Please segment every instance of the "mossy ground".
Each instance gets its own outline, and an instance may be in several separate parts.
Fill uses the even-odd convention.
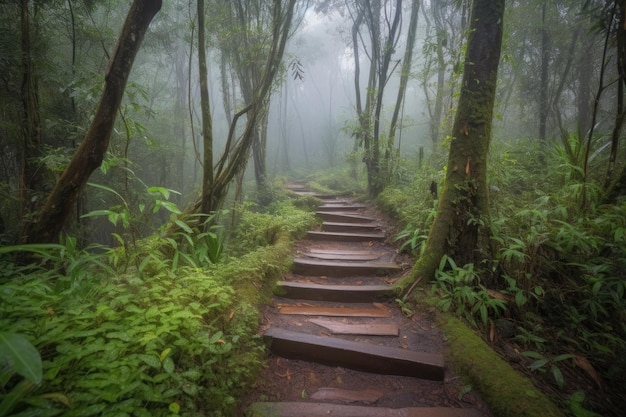
[[[438,324],[448,340],[450,358],[456,370],[464,377],[489,405],[495,416],[502,417],[559,417],[563,416],[560,410],[526,378],[519,374],[484,342],[480,336],[476,334],[461,321],[448,315],[441,315]]]

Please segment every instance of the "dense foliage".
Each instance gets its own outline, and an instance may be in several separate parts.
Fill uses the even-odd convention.
[[[497,144],[491,157],[491,245],[480,249],[487,260],[481,264],[456,265],[450,258],[444,257],[430,287],[441,309],[454,312],[485,332],[485,337],[507,357],[564,400],[582,389],[593,402],[588,406],[605,413],[616,413],[624,399],[621,387],[626,379],[626,363],[623,359],[626,349],[626,201],[622,199],[616,204],[602,204],[600,189],[595,181],[584,183],[578,174],[580,170],[561,148],[555,144],[543,167],[537,163],[537,149],[525,142]],[[413,177],[385,190],[379,198],[380,206],[400,220],[403,229],[395,236],[403,249],[418,256],[426,238],[434,210],[429,185],[441,175],[434,169],[426,166]]]
[[[259,322],[259,302],[268,296],[271,285],[289,265],[289,242],[311,226],[313,214],[295,208],[288,200],[275,203],[271,214],[240,210],[241,223],[224,245],[228,248],[217,264],[193,254],[204,237],[190,233],[177,240],[165,236],[138,242],[133,256],[139,266],[127,268],[116,262],[120,249],[93,248],[78,250],[73,239],[67,238],[62,245],[4,247],[0,283],[0,351],[5,362],[0,364],[0,415],[87,416],[232,415],[238,396],[251,381],[263,359],[264,347],[257,333]],[[24,266],[15,265],[8,255],[15,250],[33,251],[37,262]],[[19,365],[38,357],[42,357],[40,369],[25,370]],[[8,350],[31,344],[37,349],[5,355]],[[172,249],[174,240],[182,243]]]

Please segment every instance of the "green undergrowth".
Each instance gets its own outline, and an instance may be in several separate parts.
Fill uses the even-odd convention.
[[[313,214],[299,210],[287,201],[259,214],[245,209],[241,214],[241,221],[218,264],[206,263],[194,267],[181,264],[173,268],[172,261],[152,252],[147,264],[136,258],[138,267],[130,266],[119,272],[110,262],[111,251],[90,252],[76,249],[70,257],[62,244],[38,248],[42,263],[20,267],[3,258],[0,280],[0,415],[25,416],[229,416],[235,413],[237,398],[254,379],[264,360],[264,346],[258,333],[259,306],[270,299],[272,285],[290,265],[292,244],[313,222]],[[15,352],[18,342],[33,346],[41,359],[40,367],[28,367],[27,353]]]
[[[492,412],[498,417],[559,417],[563,416],[560,410],[526,378],[521,376],[503,360],[477,335],[458,319],[443,314],[437,323],[447,338],[449,353],[455,368],[489,405]]]
[[[607,204],[598,180],[604,173],[590,170],[586,179],[581,176],[582,165],[556,145],[539,161],[537,150],[527,143],[507,143],[495,142],[489,160],[490,216],[486,224],[490,231],[490,247],[481,247],[482,262],[462,264],[446,253],[434,275],[418,285],[429,285],[437,307],[489,335],[484,338],[498,350],[519,352],[513,359],[558,406],[575,416],[598,414],[619,416],[625,397],[622,387],[626,379],[626,281],[626,201],[622,198]],[[423,252],[437,204],[429,186],[443,177],[445,167],[439,172],[430,167],[415,169],[413,179],[392,183],[377,199],[378,206],[397,221],[400,231],[393,237],[400,249],[419,259]],[[396,285],[406,292],[412,285],[409,277]],[[410,306],[417,291],[399,300]]]

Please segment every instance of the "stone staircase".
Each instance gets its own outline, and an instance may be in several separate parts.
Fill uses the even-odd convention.
[[[483,410],[450,404],[445,400],[408,398],[446,389],[445,380],[450,371],[446,369],[441,345],[427,342],[434,337],[442,337],[429,325],[421,325],[403,315],[394,301],[393,279],[402,273],[402,268],[394,262],[395,249],[385,243],[386,236],[381,223],[373,216],[366,214],[367,207],[347,199],[316,195],[324,200],[317,214],[323,221],[320,230],[310,231],[300,253],[294,260],[292,270],[276,286],[274,305],[265,315],[264,336],[277,363],[311,363],[324,369],[307,368],[307,376],[297,376],[315,392],[310,393],[303,389],[299,398],[282,398],[278,401],[255,401],[248,407],[247,415],[253,417],[313,417],[320,416],[359,417],[399,416],[408,417],[474,417],[490,415]],[[291,184],[289,188],[296,193],[315,196],[301,184]],[[331,373],[331,386],[322,386],[316,373]],[[287,371],[287,383],[296,378]]]

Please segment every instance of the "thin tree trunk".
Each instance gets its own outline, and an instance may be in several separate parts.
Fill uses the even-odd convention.
[[[22,129],[23,145],[21,167],[21,216],[23,218],[34,210],[37,199],[36,193],[42,191],[43,173],[43,168],[39,166],[37,160],[41,155],[41,124],[37,86],[32,61],[30,34],[30,21],[29,0],[22,0],[20,25],[21,29],[21,58],[22,74],[21,97],[23,114],[22,119]],[[24,223],[22,240],[26,240],[30,224]]]
[[[208,85],[208,72],[206,60],[205,29],[204,17],[205,11],[204,0],[197,0],[198,38],[198,51],[199,77],[201,108],[203,147],[203,171],[201,212],[207,214],[211,213],[212,209],[215,205],[213,193],[214,178],[212,118],[209,98]]]
[[[416,37],[416,31],[419,13],[420,0],[412,0],[411,9],[411,13],[407,37],[407,43],[401,69],[400,83],[395,105],[390,124],[388,141],[385,156],[386,166],[390,164],[391,152],[394,146],[399,115],[402,108],[407,87],[412,64],[413,51]],[[391,173],[387,171],[387,176]]]
[[[605,190],[609,189],[613,180],[620,138],[626,115],[626,111],[624,107],[624,86],[626,82],[626,3],[622,0],[619,4],[619,22],[616,35],[617,45],[617,70],[618,74],[616,102],[617,106],[614,124],[611,137],[611,147],[604,186]]]
[[[150,23],[161,7],[161,0],[135,0],[131,5],[119,38],[105,74],[105,85],[101,100],[91,126],[73,157],[46,201],[35,223],[30,227],[27,240],[30,243],[45,243],[55,241],[63,228],[80,193],[92,172],[100,166],[107,150],[116,116],[135,57]]]
[[[548,90],[549,78],[550,39],[547,27],[546,14],[547,0],[544,0],[542,6],[542,18],[541,41],[541,72],[540,87],[539,110],[539,140],[542,150],[540,154],[540,160],[543,160],[543,150],[546,141],[547,123],[549,109]]]
[[[418,278],[432,279],[443,255],[451,256],[459,266],[479,261],[489,255],[480,251],[481,244],[488,242],[488,231],[489,199],[487,183],[487,159],[490,141],[498,69],[502,39],[502,24],[505,0],[475,0],[472,4],[471,20],[460,97],[453,127],[446,176],[435,219],[429,234],[424,253],[418,260],[410,277],[401,281],[398,286],[405,288]]]

